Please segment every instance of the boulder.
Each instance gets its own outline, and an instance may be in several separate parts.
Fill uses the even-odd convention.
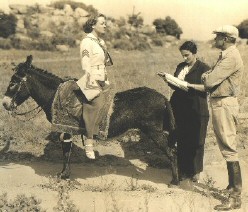
[[[171,35],[166,35],[165,37],[165,41],[168,42],[173,42],[177,40],[177,38]]]
[[[39,9],[40,13],[44,14],[44,13],[48,14],[52,14],[52,13],[54,10],[54,8],[48,6],[40,5],[39,4]]]
[[[152,26],[147,25],[143,26],[137,30],[141,33],[146,34],[148,34],[146,35],[152,34],[156,32],[156,30],[155,26]]]
[[[76,20],[78,24],[78,25],[82,27],[86,22],[88,18],[86,17],[81,17],[77,19]]]
[[[46,31],[50,29],[52,16],[51,16],[47,14],[39,14],[37,17],[37,26],[39,27],[40,31]]]
[[[61,52],[68,52],[69,50],[69,46],[67,45],[56,45],[56,49]]]
[[[16,24],[16,28],[20,28],[21,29],[25,28],[24,24],[24,20],[22,19],[18,19]]]
[[[26,14],[28,10],[28,6],[27,5],[17,4],[12,4],[10,5],[9,6],[9,7],[12,11],[13,13],[20,14]]]
[[[76,18],[85,17],[86,17],[90,14],[88,12],[81,8],[76,8],[74,12],[74,17]]]
[[[64,16],[65,14],[64,10],[55,9],[53,12],[53,15],[56,16]]]
[[[74,12],[70,5],[69,4],[65,4],[64,7],[63,11],[64,9],[64,14],[67,16],[71,16],[75,13]]]
[[[42,37],[52,38],[54,35],[52,32],[48,31],[41,31],[40,34]]]

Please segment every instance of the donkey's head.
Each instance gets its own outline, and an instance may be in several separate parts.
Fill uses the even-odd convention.
[[[12,76],[4,96],[2,103],[5,109],[10,111],[17,107],[19,105],[20,105],[31,96],[28,88],[27,85],[27,75],[28,71],[31,67],[32,60],[33,58],[31,54],[30,57],[29,55],[24,63],[21,63],[17,65],[17,66],[13,68],[14,73]]]

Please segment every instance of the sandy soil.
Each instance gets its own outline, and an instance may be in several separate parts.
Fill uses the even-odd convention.
[[[222,158],[217,147],[217,146],[206,147],[204,172],[200,175],[200,183],[193,184],[186,180],[182,182],[180,187],[176,188],[168,188],[167,184],[171,181],[171,174],[169,168],[158,166],[150,166],[148,161],[143,160],[142,153],[138,154],[132,154],[132,146],[129,146],[130,151],[123,151],[123,146],[117,141],[106,144],[100,143],[97,147],[98,157],[96,161],[91,162],[84,159],[80,162],[72,162],[72,172],[70,180],[63,181],[56,179],[56,173],[60,171],[61,167],[61,162],[55,162],[44,160],[21,160],[17,161],[9,160],[1,160],[0,165],[0,192],[7,192],[9,199],[14,199],[17,194],[24,194],[28,197],[32,195],[41,200],[40,206],[47,211],[56,211],[60,207],[60,211],[73,211],[72,205],[80,211],[92,212],[113,211],[142,211],[157,212],[181,211],[185,212],[190,211],[214,211],[213,207],[220,202],[219,200],[218,191],[226,187],[227,183],[227,174],[225,162]],[[240,151],[241,166],[243,179],[242,208],[235,211],[248,211],[248,152],[246,147],[242,147]],[[153,154],[152,151],[146,154]]]

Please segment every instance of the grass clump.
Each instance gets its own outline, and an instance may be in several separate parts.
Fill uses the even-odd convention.
[[[30,212],[45,212],[45,210],[40,207],[41,200],[36,199],[34,196],[28,197],[23,194],[17,195],[15,199],[13,200],[9,200],[7,194],[8,193],[2,193],[4,194],[0,195],[0,211],[10,211],[17,212],[21,211]]]

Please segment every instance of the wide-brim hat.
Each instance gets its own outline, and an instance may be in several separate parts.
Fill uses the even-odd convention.
[[[239,30],[235,27],[231,25],[224,25],[220,27],[213,31],[214,34],[222,34],[230,37],[235,38],[237,39],[239,36]]]

